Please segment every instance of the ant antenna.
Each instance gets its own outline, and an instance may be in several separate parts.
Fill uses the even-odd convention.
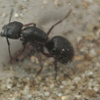
[[[6,38],[8,46],[9,54],[11,60],[12,56],[11,58],[10,46],[10,43],[7,37],[7,31],[10,29],[6,29],[5,35],[6,33]],[[10,14],[9,23],[10,23],[13,11],[13,10],[12,8]]]
[[[9,24],[10,22],[12,17],[13,11],[13,10],[12,8],[10,13]]]
[[[69,16],[72,11],[72,9],[70,9],[70,10],[64,18],[56,23],[51,27],[47,33],[47,35],[49,35],[53,28],[58,24],[62,22],[64,21],[62,20],[64,20]]]

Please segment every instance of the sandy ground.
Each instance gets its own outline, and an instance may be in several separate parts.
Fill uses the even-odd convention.
[[[50,38],[56,35],[58,35],[66,37],[72,44],[75,50],[75,56],[73,61],[70,65],[66,66],[59,63],[58,64],[58,81],[60,82],[60,86],[55,82],[53,64],[50,63],[54,60],[52,58],[48,59],[41,55],[42,57],[43,62],[44,66],[44,69],[40,75],[33,82],[32,78],[35,74],[38,69],[39,69],[39,65],[36,56],[27,57],[23,62],[16,63],[12,64],[9,63],[10,58],[9,57],[8,49],[5,37],[0,37],[0,100],[48,100],[62,100],[99,100],[100,94],[100,47],[100,38],[99,40],[100,34],[100,1],[98,0],[0,0],[0,16],[1,14],[0,23],[0,31],[2,31],[2,27],[6,24],[8,23],[11,9],[12,9],[13,7],[14,11],[11,21],[16,21],[14,20],[24,23],[22,24],[32,23],[30,22],[36,23],[37,27],[38,27],[46,32],[49,30],[52,25],[65,16],[70,9],[72,9],[71,15],[60,24],[55,27],[49,36]],[[20,40],[10,40],[11,47],[11,51],[12,55],[22,48],[22,45]],[[73,68],[75,72],[74,72],[70,69],[68,67],[73,67]],[[69,74],[67,76],[71,76],[70,77],[66,77],[66,73],[67,74]]]

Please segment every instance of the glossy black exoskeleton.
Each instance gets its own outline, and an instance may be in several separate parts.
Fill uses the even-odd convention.
[[[67,63],[72,61],[74,55],[74,51],[72,46],[70,42],[65,38],[61,36],[57,36],[53,37],[50,41],[48,37],[48,36],[52,30],[57,24],[61,23],[64,19],[68,17],[71,11],[72,10],[70,10],[67,15],[63,19],[59,21],[51,27],[47,33],[46,33],[40,29],[36,27],[36,24],[32,23],[31,23],[24,25],[21,23],[16,21],[12,22],[10,22],[12,13],[12,11],[10,17],[9,24],[5,25],[3,28],[4,32],[0,32],[2,33],[0,34],[2,37],[6,37],[8,45],[9,52],[11,59],[11,60],[16,58],[19,55],[25,50],[25,45],[29,42],[33,46],[35,51],[36,51],[37,55],[40,65],[41,69],[37,72],[36,76],[41,72],[43,67],[39,53],[41,52],[42,53],[46,56],[49,57],[54,57],[55,59],[55,70],[57,75],[57,61],[63,63],[63,64],[67,64]],[[20,40],[21,40],[24,47],[22,51],[17,55],[13,58],[11,57],[10,48],[10,44],[8,38],[12,39],[16,39],[20,38]],[[44,52],[44,47],[46,47],[49,53],[49,54]],[[29,26],[32,25],[34,26]]]
[[[46,47],[50,54],[47,54],[43,52],[45,56],[46,54],[47,57],[51,57],[55,58],[55,66],[54,66],[56,74],[55,72],[55,79],[57,75],[57,61],[63,64],[67,64],[71,62],[73,60],[74,54],[74,50],[72,44],[69,42],[70,41],[65,38],[61,36],[54,36],[53,38],[46,43]]]
[[[19,22],[15,21],[13,22],[12,22],[6,25],[2,28],[4,31],[3,33],[2,31],[0,35],[3,37],[6,37],[12,39],[18,39],[20,36],[21,30],[23,26],[23,24]]]
[[[22,38],[21,38],[24,43],[30,42],[32,45],[38,49],[42,49],[42,47],[44,47],[46,42],[48,41],[48,35],[40,29],[34,26],[32,26],[24,28],[21,32],[22,36]]]
[[[74,55],[74,52],[73,47],[69,41],[65,38],[61,36],[55,36],[49,41],[48,42],[46,45],[46,47],[51,55],[58,61],[61,63],[66,64],[69,62],[71,62]]]

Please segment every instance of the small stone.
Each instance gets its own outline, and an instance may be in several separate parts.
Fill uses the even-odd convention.
[[[97,55],[95,50],[93,49],[90,50],[90,54],[93,58],[94,57]]]
[[[12,87],[12,85],[7,85],[7,89],[11,89]]]
[[[32,63],[35,62],[35,57],[33,56],[31,56],[30,60]]]
[[[93,74],[93,72],[91,71],[85,71],[85,74],[89,76],[92,76]]]
[[[96,34],[99,38],[100,34],[100,29],[98,29],[96,33]]]
[[[96,67],[100,67],[100,63],[98,62],[94,65],[96,65]]]
[[[30,59],[31,62],[34,63],[39,64],[38,58],[34,56],[33,55]]]
[[[47,0],[43,0],[43,4],[47,4],[49,2]]]
[[[60,88],[63,89],[65,87],[62,85],[60,85]]]
[[[49,96],[50,94],[50,92],[44,92],[45,97],[46,96]]]
[[[33,98],[32,97],[32,94],[28,94],[27,97],[29,99]]]
[[[9,100],[16,100],[14,97]]]
[[[36,64],[39,64],[39,61],[37,57],[36,58]]]
[[[66,100],[66,96],[62,96],[61,99],[62,100]]]
[[[7,89],[11,89],[13,84],[12,85],[13,81],[11,78],[8,78],[7,81],[7,87],[6,85]]]
[[[56,92],[57,96],[61,97],[62,95],[62,93],[57,93]]]
[[[92,82],[88,82],[88,86],[90,87],[94,86],[92,84]]]
[[[29,86],[25,86],[23,93],[25,94],[29,94],[30,89]]]
[[[74,59],[75,61],[84,60],[84,56],[82,55],[78,55],[80,56],[75,56]]]
[[[52,84],[51,83],[50,88],[54,88],[54,86],[56,85]]]
[[[77,40],[77,42],[80,42],[82,39],[82,37],[78,37]]]
[[[19,14],[18,13],[15,13],[14,17],[17,17],[15,18],[19,17]]]
[[[75,90],[75,86],[71,86],[70,88],[71,90]]]
[[[35,100],[43,100],[39,97],[34,98],[36,99],[32,99]]]
[[[43,93],[39,93],[39,96],[44,97],[44,94]]]
[[[79,77],[75,77],[73,81],[76,83],[77,83],[82,79]]]
[[[97,91],[98,93],[99,89],[98,87],[94,87],[93,89],[96,93]]]
[[[88,48],[86,47],[82,47],[80,50],[81,52],[88,53]]]
[[[80,77],[85,78],[86,75],[84,73],[80,75],[82,76]]]
[[[47,86],[43,86],[43,90],[46,91],[48,90],[48,87]]]
[[[75,99],[76,100],[81,100],[82,99],[81,95],[74,95]]]
[[[62,85],[67,85],[67,82],[66,81],[62,81]]]
[[[55,5],[58,6],[63,6],[63,2],[60,0],[55,0]]]

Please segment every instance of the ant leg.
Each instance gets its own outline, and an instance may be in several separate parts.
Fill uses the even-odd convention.
[[[45,53],[43,48],[42,50],[41,48],[41,53],[47,57],[54,57],[48,53]]]
[[[55,81],[57,78],[57,61],[56,59],[54,64],[55,74]]]
[[[57,80],[57,61],[56,59],[54,63],[55,75],[55,79],[58,85],[59,85],[59,84]],[[47,57],[53,57],[53,56],[49,54],[44,52],[44,50],[40,51]]]
[[[8,46],[9,54],[11,60],[12,58],[10,50],[10,43],[7,37],[7,33],[8,29],[6,29],[6,38]],[[10,23],[13,12],[13,10],[12,8],[10,14],[9,23]]]
[[[38,48],[35,49],[38,59],[39,63],[41,68],[37,73],[34,78],[36,78],[36,76],[40,74],[43,68],[43,63],[42,65],[40,54],[39,56],[39,51],[36,49]]]
[[[68,17],[72,10],[72,8],[63,19],[59,21],[51,27],[47,33],[48,36],[52,30],[56,25],[60,23]]]
[[[17,60],[17,57],[22,54],[25,49],[26,42],[24,41],[22,42],[23,46],[23,49],[20,51],[22,52],[20,52],[14,56],[11,60],[11,64],[12,63],[16,60]]]
[[[34,23],[31,23],[23,25],[25,27],[32,25],[36,27],[36,24]]]
[[[56,59],[54,63],[55,75],[55,79],[56,81],[57,73],[57,61]],[[49,54],[44,52],[44,51],[41,52],[47,57],[53,57],[53,56]]]
[[[11,63],[13,63],[16,59],[17,61],[17,57],[22,54],[25,49],[25,46],[24,46],[21,52],[20,52],[11,59]]]
[[[62,83],[58,83],[57,78],[57,61],[56,59],[54,63],[55,75],[55,79],[57,83],[57,85],[60,85]]]
[[[12,17],[13,11],[13,10],[12,8],[10,13],[9,24],[10,22]]]
[[[47,57],[53,57],[53,56],[47,53],[41,52]]]
[[[10,50],[10,43],[7,37],[6,38],[8,46],[9,54],[11,60],[12,58]]]

